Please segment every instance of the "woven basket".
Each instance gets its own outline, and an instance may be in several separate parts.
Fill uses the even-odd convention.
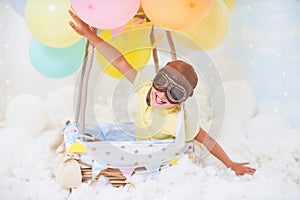
[[[115,187],[125,186],[128,182],[126,178],[119,169],[109,168],[107,168],[103,170],[96,176],[94,180],[92,180],[92,166],[80,160],[78,162],[81,166],[82,182],[85,183],[92,183],[97,182],[100,176],[104,176],[107,177],[110,183],[111,184]]]
[[[125,185],[130,183],[123,174],[118,168],[107,168],[101,171],[100,172],[93,180],[92,177],[92,158],[90,163],[90,161],[83,161],[83,158],[80,152],[78,155],[82,158],[76,161],[79,163],[82,176],[82,183],[93,183],[98,181],[100,176],[104,176],[104,177],[108,178],[110,184],[114,186],[115,187],[125,186]],[[199,157],[197,154],[189,152],[189,157],[196,163],[200,161]],[[94,142],[101,141],[97,139],[95,140],[84,139],[85,142]],[[88,133],[85,133],[85,135],[90,136],[92,136]],[[135,173],[136,171],[132,172]]]

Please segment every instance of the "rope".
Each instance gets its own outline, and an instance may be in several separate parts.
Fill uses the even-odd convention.
[[[166,34],[170,49],[171,49],[171,55],[172,61],[178,60],[177,59],[175,47],[170,31],[166,31]]]
[[[75,123],[78,124],[80,108],[81,106],[81,101],[82,89],[82,85],[83,79],[85,72],[88,59],[88,49],[90,44],[89,41],[87,41],[85,49],[85,53],[84,60],[82,66],[80,78],[79,82],[79,86],[78,90],[77,99],[75,107],[76,108],[75,113]]]
[[[157,73],[159,70],[159,63],[157,49],[155,46],[152,51],[153,58],[155,67],[155,72]],[[150,36],[152,45],[152,47],[155,42],[155,38],[153,26],[152,27],[151,33]]]
[[[94,48],[90,43],[89,48],[89,57],[86,68],[82,83],[82,87],[81,102],[79,117],[79,134],[83,134],[85,126],[85,115],[87,99],[88,84],[89,78],[93,63],[94,57]]]

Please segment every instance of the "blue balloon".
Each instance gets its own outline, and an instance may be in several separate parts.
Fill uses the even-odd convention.
[[[20,15],[23,17],[24,17],[25,8],[26,6],[27,0],[10,0],[10,3],[15,11]]]
[[[83,61],[85,53],[85,47],[86,41],[83,39],[71,46],[63,48],[55,48],[47,46],[43,44],[32,38],[31,40],[29,52],[30,59],[32,64],[36,70],[45,76],[51,78],[63,78],[72,74],[79,69]]]

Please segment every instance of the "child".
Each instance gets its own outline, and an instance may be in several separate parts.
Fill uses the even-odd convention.
[[[197,76],[192,66],[182,61],[174,61],[170,62],[158,72],[153,81],[150,80],[138,72],[130,65],[119,51],[99,37],[92,29],[70,10],[69,13],[77,23],[69,22],[70,26],[79,34],[87,38],[93,46],[125,76],[130,82],[134,84],[135,91],[139,93],[141,97],[140,104],[140,108],[136,122],[138,139],[145,140],[169,139],[175,137],[176,127],[176,120],[180,109],[186,99],[193,94],[193,91],[197,84]],[[209,135],[184,113],[185,127],[186,134],[185,137],[186,141],[194,139],[202,144],[217,158],[226,166],[234,171],[236,175],[254,174],[256,170],[247,166],[248,162],[239,163],[233,162],[215,140]]]

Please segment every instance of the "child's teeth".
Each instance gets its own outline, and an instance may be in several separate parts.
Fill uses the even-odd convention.
[[[160,103],[164,102],[159,98],[161,97],[157,96],[157,99],[159,103]]]

